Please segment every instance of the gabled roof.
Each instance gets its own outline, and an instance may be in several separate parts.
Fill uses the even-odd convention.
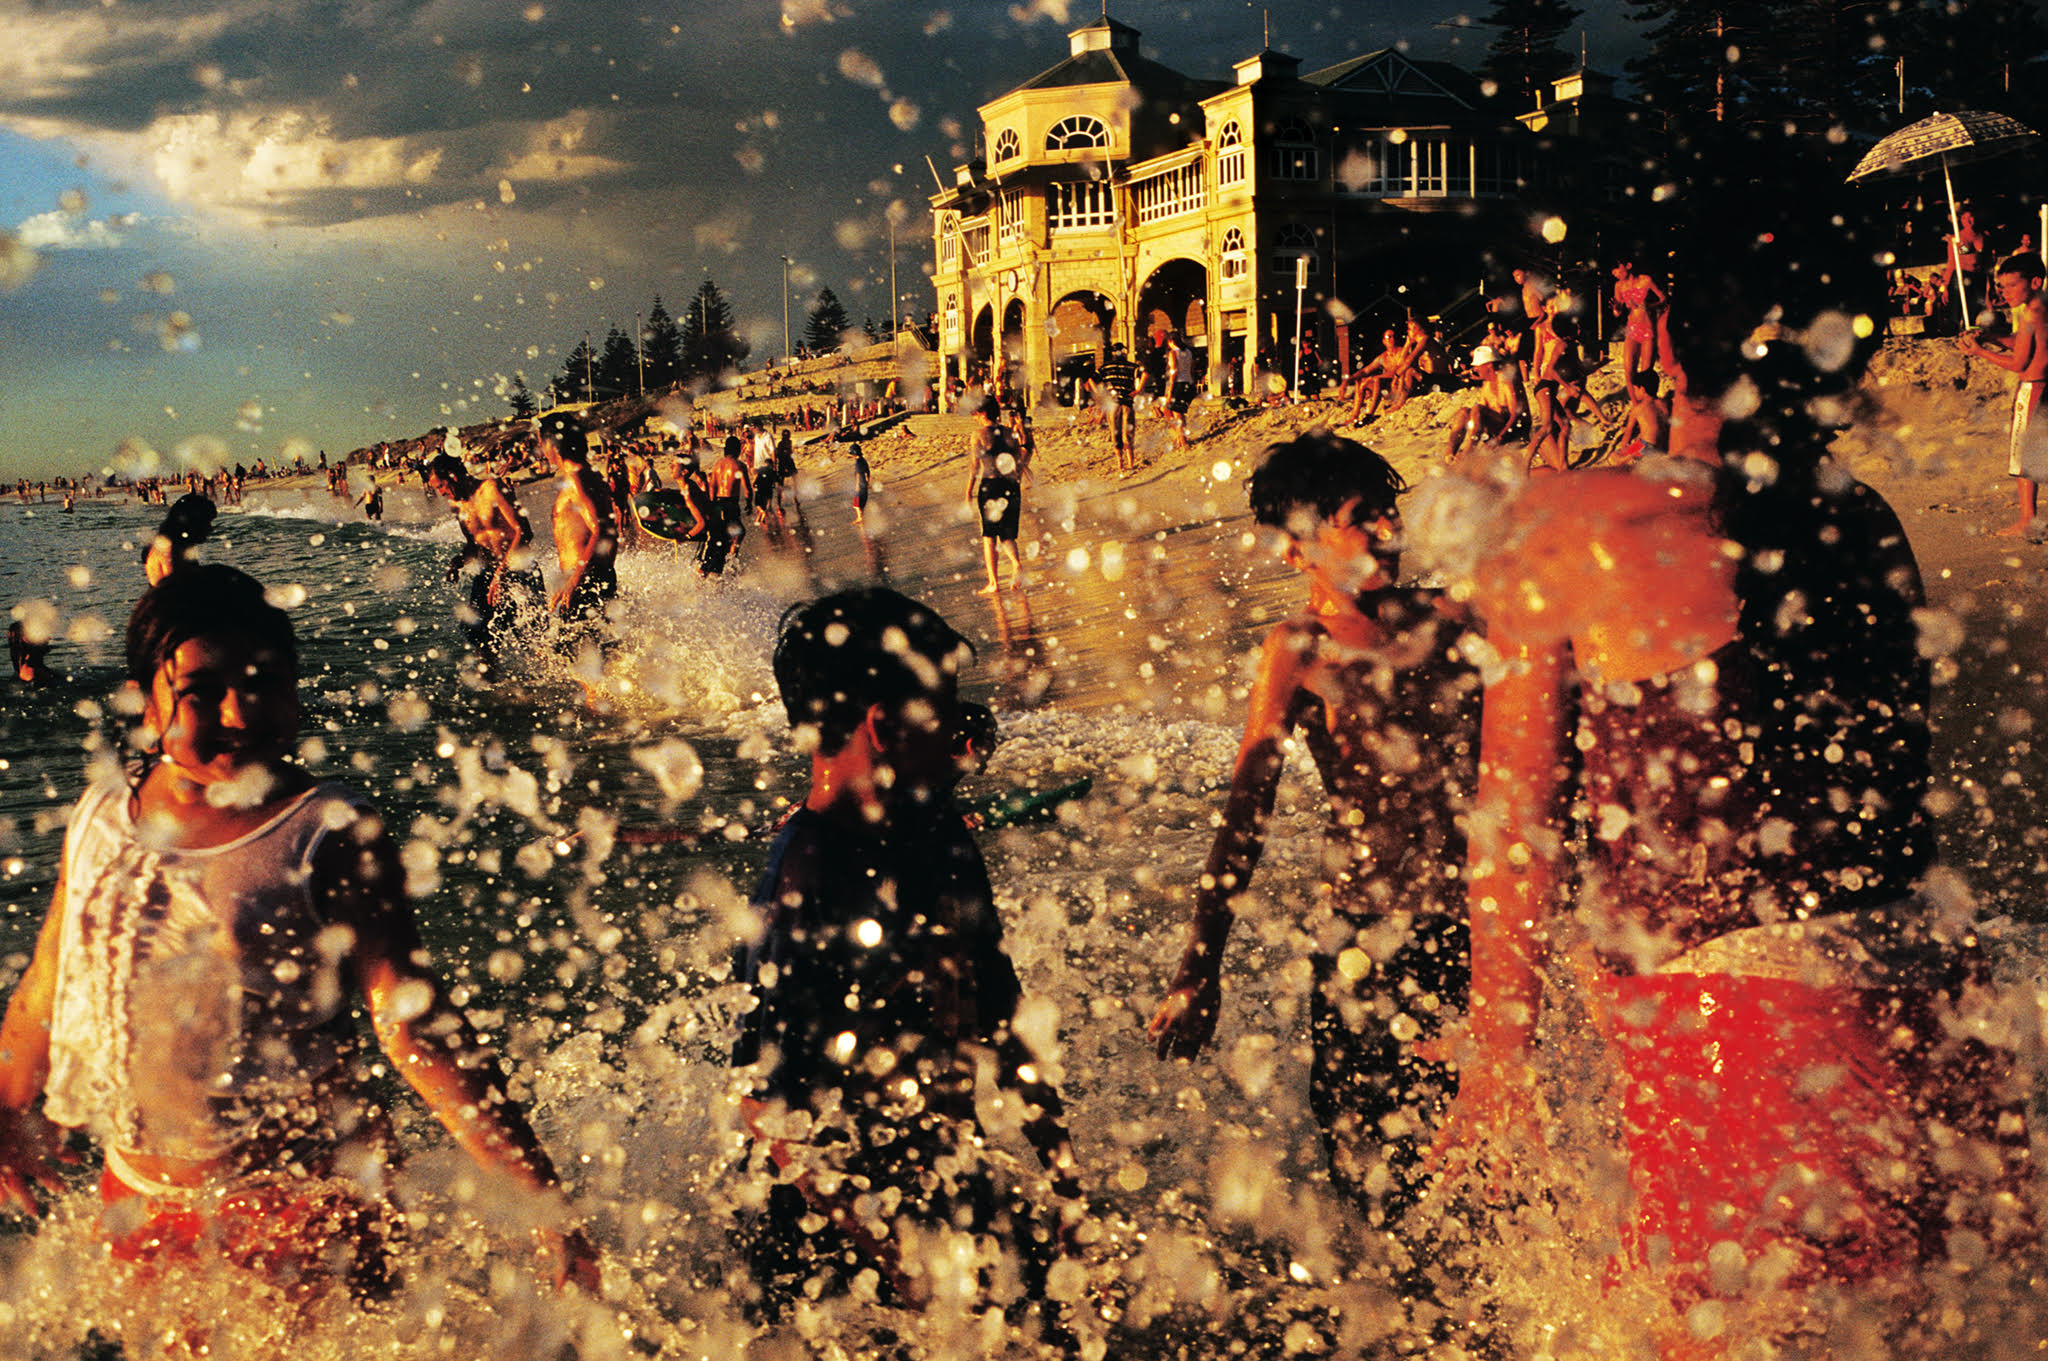
[[[1007,92],[1125,83],[1149,97],[1198,100],[1228,86],[1227,82],[1192,78],[1130,50],[1119,51],[1098,49],[1074,55]]]
[[[1448,100],[1470,110],[1480,101],[1477,82],[1469,73],[1450,63],[1415,60],[1392,48],[1386,48],[1301,76],[1302,82],[1334,91],[1407,100]]]

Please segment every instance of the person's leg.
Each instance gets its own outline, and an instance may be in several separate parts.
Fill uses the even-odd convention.
[[[996,595],[999,589],[996,571],[996,539],[983,535],[981,542],[986,578],[986,584],[979,593],[985,595]]]
[[[2038,484],[2031,479],[2020,476],[2015,478],[2017,497],[2017,518],[2015,523],[1997,532],[2001,537],[2017,537],[2027,535],[2036,517]]]

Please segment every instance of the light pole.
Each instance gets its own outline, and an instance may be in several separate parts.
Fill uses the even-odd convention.
[[[890,289],[892,310],[889,340],[892,345],[901,329],[900,298],[897,288],[897,281],[895,237],[895,225],[893,217],[888,217],[889,241]]]
[[[637,395],[644,396],[644,360],[642,346],[644,334],[644,324],[641,314],[636,313],[635,345],[636,361],[636,381]]]
[[[788,278],[790,259],[786,254],[781,257],[783,269],[782,290],[783,294],[784,330],[785,343],[783,357],[786,365],[791,361]]]

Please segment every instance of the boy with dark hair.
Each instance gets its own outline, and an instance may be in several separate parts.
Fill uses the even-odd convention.
[[[2048,454],[2041,448],[2048,422],[2041,417],[2042,395],[2048,388],[2048,301],[2042,297],[2044,265],[2033,255],[2013,255],[1997,266],[1996,284],[2002,302],[2011,310],[2013,324],[2010,339],[1985,344],[1978,333],[1966,333],[1958,342],[1964,353],[1982,358],[2014,375],[2014,392],[2008,442],[2008,470],[2017,487],[2018,516],[2014,524],[1997,532],[2003,536],[2014,537],[2030,535],[2036,512],[2039,482],[2048,474]]]
[[[1020,995],[984,864],[949,791],[973,760],[986,709],[960,701],[957,675],[972,649],[937,613],[885,588],[860,588],[791,608],[780,626],[773,668],[799,746],[812,754],[811,789],[778,833],[753,901],[764,928],[738,955],[736,975],[752,987],[757,1006],[743,1018],[732,1062],[758,1070],[741,1110],[754,1140],[751,1161],[774,1182],[745,1237],[769,1314],[804,1294],[807,1277],[839,1290],[863,1266],[876,1270],[884,1303],[915,1305],[934,1295],[926,1257],[905,1250],[905,1233],[994,1232],[1018,1255],[1026,1287],[1042,1286],[1060,1226],[1042,1219],[1016,1190],[1001,1192],[984,1168],[973,1093],[977,1054],[993,1051],[997,1081],[1024,1103],[1022,1130],[1054,1175],[1069,1224],[1080,1214],[1060,1100],[1013,1023]],[[886,1216],[874,1206],[901,1197]]]
[[[1448,1065],[1421,1053],[1465,1004],[1468,953],[1457,877],[1465,846],[1455,820],[1474,786],[1479,678],[1454,652],[1463,617],[1437,592],[1399,587],[1396,499],[1406,484],[1379,454],[1352,441],[1312,434],[1272,448],[1247,485],[1254,518],[1286,535],[1283,558],[1308,580],[1306,610],[1272,630],[1264,643],[1227,805],[1196,892],[1191,941],[1148,1030],[1162,1057],[1195,1057],[1213,1036],[1219,1006],[1221,962],[1237,896],[1249,890],[1284,764],[1283,742],[1298,733],[1314,758],[1327,795],[1325,882],[1304,912],[1303,929],[1315,939],[1310,1096],[1335,1185],[1370,1221],[1392,1223],[1418,1198],[1419,1162],[1456,1083]]]

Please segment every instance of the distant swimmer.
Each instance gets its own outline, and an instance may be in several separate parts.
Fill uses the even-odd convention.
[[[587,434],[579,424],[561,417],[551,417],[540,426],[541,450],[552,458],[561,480],[553,512],[552,525],[560,574],[549,601],[564,625],[562,648],[579,652],[598,636],[605,620],[605,602],[618,595],[615,561],[619,546],[616,513],[609,488],[589,464]]]
[[[468,645],[488,665],[497,666],[507,637],[534,623],[548,592],[537,564],[531,524],[496,478],[473,476],[455,456],[443,453],[427,463],[422,476],[427,487],[451,501],[466,541],[449,568],[450,580],[468,580],[462,623]]]
[[[128,779],[95,780],[72,812],[52,904],[0,1025],[0,1206],[36,1214],[38,1189],[57,1193],[66,1130],[84,1131],[102,1150],[100,1233],[112,1258],[158,1271],[199,1271],[224,1263],[269,1280],[295,1313],[339,1292],[378,1297],[392,1289],[391,1242],[405,1223],[380,1192],[400,1154],[380,1065],[405,1079],[472,1161],[510,1194],[494,1199],[493,1216],[531,1229],[543,1274],[596,1290],[597,1255],[569,1218],[553,1166],[493,1054],[427,964],[399,856],[382,816],[351,786],[316,781],[294,762],[300,733],[299,668],[293,626],[252,577],[222,564],[194,564],[144,593],[127,624],[125,661],[147,751]],[[206,1355],[205,1324],[195,1312],[175,1354]]]
[[[202,494],[191,492],[178,497],[159,526],[144,559],[145,575],[152,586],[160,583],[174,571],[195,561],[194,549],[209,538],[217,512],[214,502]]]

